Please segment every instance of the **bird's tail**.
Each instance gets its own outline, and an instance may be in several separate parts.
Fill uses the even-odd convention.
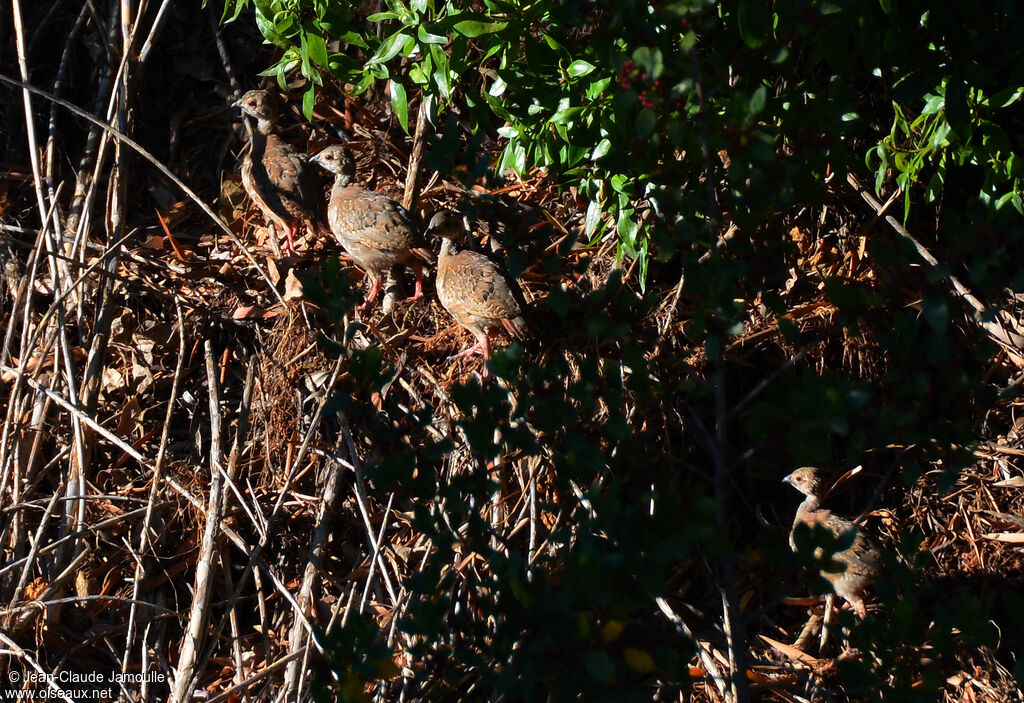
[[[529,335],[531,327],[524,316],[521,315],[511,319],[503,319],[501,322],[508,333],[513,337],[520,340],[525,340]]]
[[[429,264],[435,264],[436,260],[435,256],[427,249],[419,247],[409,249],[412,254]]]

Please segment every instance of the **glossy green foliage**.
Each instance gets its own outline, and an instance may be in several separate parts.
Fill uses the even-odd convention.
[[[967,167],[982,174],[981,182],[972,197],[994,212],[1009,206],[1024,215],[1024,167],[1018,135],[1021,125],[1020,99],[1024,94],[1024,47],[1008,35],[1009,24],[1020,20],[1012,10],[978,12],[978,8],[960,5],[938,13],[923,6],[915,13],[888,11],[889,27],[881,27],[893,66],[876,66],[874,70],[892,81],[892,129],[869,154],[868,165],[875,168],[877,190],[895,172],[896,184],[904,190],[904,220],[909,216],[912,200],[921,196],[928,203],[936,203],[944,196],[951,171]]]
[[[651,608],[652,596],[678,587],[669,581],[690,556],[709,561],[755,546],[793,574],[822,565],[806,558],[812,544],[830,555],[838,546],[821,535],[801,535],[802,554],[790,555],[783,535],[742,523],[769,500],[785,525],[797,501],[776,479],[800,464],[876,464],[899,450],[933,452],[945,468],[963,466],[978,423],[993,407],[979,379],[990,374],[993,350],[965,332],[963,304],[946,283],[952,265],[981,295],[1024,289],[1020,265],[1024,60],[1014,5],[945,7],[940,14],[927,2],[568,2],[388,2],[384,12],[359,18],[346,3],[256,2],[259,27],[284,53],[271,74],[307,76],[307,115],[323,71],[361,91],[378,84],[402,130],[410,127],[408,102],[418,90],[438,135],[428,164],[481,177],[487,169],[526,175],[540,168],[563,189],[577,188],[586,241],[614,232],[620,257],[655,291],[636,298],[619,271],[582,300],[555,285],[544,303],[559,330],[543,362],[514,345],[491,361],[511,390],[471,383],[449,389],[459,417],[444,440],[427,431],[432,409],[410,413],[391,397],[378,409],[370,401],[391,375],[374,349],[352,354],[350,383],[338,402],[373,432],[376,454],[365,468],[369,479],[414,507],[416,528],[434,550],[405,585],[413,595],[398,627],[418,639],[416,685],[434,699],[623,700],[648,693],[645,675],[684,688],[688,653]],[[991,606],[970,594],[953,604],[939,585],[922,598],[911,566],[892,564],[876,586],[878,615],[864,625],[842,616],[867,658],[843,664],[842,684],[854,698],[881,699],[871,686],[929,701],[942,682],[936,658],[922,663],[918,645],[951,655],[963,642],[989,644]],[[551,528],[551,549],[531,555],[523,534],[504,544],[481,515],[510,472],[502,457],[551,461],[552,491],[565,500],[539,510],[573,507],[571,521]],[[810,272],[783,235],[797,209],[821,213],[827,196],[830,211],[849,206],[840,224],[863,228],[865,278],[837,268]],[[888,197],[902,187],[902,217],[910,229],[926,234],[944,266],[923,269],[913,248],[873,218],[844,183],[850,172]],[[725,350],[750,322],[758,298],[788,346],[785,351]],[[644,325],[679,280],[686,327],[668,344]],[[740,514],[719,525],[710,484],[717,450],[733,470],[728,496]],[[794,306],[813,300],[833,316],[819,325],[783,316]],[[897,457],[904,483],[911,484],[929,465]],[[487,568],[452,570],[455,554],[476,554]],[[692,353],[725,369],[694,371],[677,359]],[[474,469],[451,472],[444,462],[471,451]],[[739,410],[712,411],[716,391],[728,402],[751,397]],[[716,447],[704,429],[728,425],[728,446]],[[335,314],[353,299],[343,296],[316,299]],[[742,231],[724,251],[716,245],[729,223]],[[782,367],[793,350],[818,352],[820,357]],[[484,137],[496,138],[501,154],[489,162]],[[845,245],[854,238],[821,231],[820,240]],[[678,438],[665,428],[674,416],[689,429]],[[866,349],[865,368],[854,368],[857,349]]]
[[[266,72],[283,83],[295,69],[308,80],[303,106],[308,117],[324,70],[361,92],[377,81],[385,82],[395,118],[408,131],[410,89],[419,88],[432,121],[453,100],[464,106],[474,132],[486,129],[505,139],[497,173],[545,170],[562,186],[577,186],[586,201],[585,235],[592,239],[614,227],[620,258],[637,259],[640,284],[645,284],[652,255],[667,259],[688,248],[707,249],[728,221],[752,229],[766,217],[797,202],[815,200],[828,170],[854,169],[866,154],[880,190],[892,174],[904,191],[904,217],[916,197],[932,203],[942,196],[950,167],[978,167],[984,180],[972,197],[989,209],[1022,208],[1018,102],[1022,93],[1021,44],[1004,35],[1015,14],[1010,6],[979,15],[969,6],[933,13],[928,3],[808,3],[787,0],[768,6],[752,0],[694,0],[663,3],[489,0],[481,5],[433,0],[388,0],[386,11],[359,18],[348,3],[326,0],[253,0],[257,24],[267,40],[282,48],[281,59]],[[250,0],[226,0],[224,17],[232,20]],[[879,119],[893,125],[889,135],[874,132]],[[977,26],[965,42],[959,28]]]

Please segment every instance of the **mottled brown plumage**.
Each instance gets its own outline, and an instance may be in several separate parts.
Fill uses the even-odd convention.
[[[360,309],[364,309],[373,303],[382,288],[383,280],[389,271],[400,265],[408,266],[414,270],[416,277],[415,292],[407,301],[419,300],[422,296],[422,261],[432,258],[423,248],[411,215],[399,203],[388,197],[353,183],[355,164],[351,153],[342,145],[325,148],[311,161],[335,175],[327,211],[328,221],[333,235],[357,264],[366,271],[373,283]]]
[[[849,548],[835,553],[832,558],[846,568],[840,573],[822,571],[822,575],[831,582],[836,593],[848,602],[861,618],[865,617],[866,609],[863,599],[864,591],[878,573],[880,566],[880,557],[878,551],[860,531],[853,522],[834,515],[829,511],[820,507],[822,492],[821,478],[814,467],[802,467],[783,479],[806,496],[796,512],[790,537],[790,546],[796,552],[794,533],[799,525],[804,524],[810,527],[820,525],[837,537],[851,531],[855,532],[854,542]]]
[[[519,339],[525,339],[528,329],[519,304],[513,294],[509,283],[497,265],[484,255],[470,250],[459,250],[457,246],[465,240],[466,233],[462,218],[454,213],[442,210],[433,217],[427,229],[427,235],[437,235],[443,239],[438,262],[436,289],[440,301],[458,323],[473,333],[477,341],[475,345],[457,354],[455,358],[471,355],[479,350],[485,358],[490,358],[490,333],[502,327],[512,336]]]
[[[309,167],[306,156],[272,133],[278,115],[277,100],[267,91],[251,90],[235,103],[244,113],[256,119],[256,125],[252,132],[249,152],[244,160],[241,173],[243,186],[248,194],[268,219],[286,233],[286,252],[295,253],[294,236],[303,221],[313,230],[319,216],[322,190],[314,170]]]

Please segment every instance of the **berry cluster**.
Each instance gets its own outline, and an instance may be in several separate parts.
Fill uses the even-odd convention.
[[[668,91],[663,82],[659,79],[650,84],[648,74],[644,71],[638,69],[634,60],[630,59],[624,62],[620,74],[620,88],[625,89],[634,88],[638,94],[638,101],[643,108],[654,110],[670,105],[676,110],[683,110],[686,101],[680,97],[671,102],[668,99]]]
[[[635,63],[631,58],[624,63],[620,73],[620,86],[624,89],[631,87],[633,83],[634,78],[632,74],[634,73]],[[646,79],[646,73],[640,75],[641,79]]]

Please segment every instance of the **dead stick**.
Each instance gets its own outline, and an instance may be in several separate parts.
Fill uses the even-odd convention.
[[[983,319],[986,308],[961,282],[956,276],[950,274],[945,277],[949,282],[953,292],[970,305],[974,311],[973,320],[981,327],[1006,351],[1009,358],[1019,368],[1024,368],[1024,357],[1021,353],[1022,342],[1024,342],[1024,331],[1007,317],[1001,314],[1000,321],[1011,326],[1013,331],[1009,332],[998,322]],[[912,244],[921,258],[933,267],[938,266],[938,260],[893,217],[886,214],[885,220],[898,234]],[[883,207],[859,182],[853,174],[848,174],[848,182],[877,213],[882,213]]]
[[[426,118],[427,109],[423,97],[421,96],[417,117],[412,154],[409,162],[403,198],[403,208],[411,211],[418,196],[418,184],[424,148],[427,119]]]
[[[331,525],[331,512],[337,495],[342,472],[334,469],[333,465],[327,463],[328,478],[317,514],[317,521],[309,552],[306,558],[302,582],[297,599],[302,612],[307,612],[312,608],[314,586],[319,573]],[[293,621],[289,639],[290,654],[308,653],[307,636],[307,628],[298,616]],[[302,659],[297,659],[288,665],[285,677],[285,684],[290,699],[296,699],[301,688],[299,677],[303,674]]]
[[[714,684],[722,698],[726,700],[730,697],[726,687],[726,680],[717,665],[713,654],[710,650],[710,646],[698,640],[694,632],[687,624],[671,607],[664,598],[659,596],[655,598],[655,602],[661,611],[669,620],[694,646],[697,650],[697,654],[713,684]]]
[[[210,421],[210,463],[211,477],[205,527],[197,565],[194,595],[187,633],[183,639],[177,667],[175,672],[171,700],[180,703],[190,700],[196,683],[195,671],[196,653],[200,650],[204,640],[204,629],[207,618],[207,610],[212,583],[213,559],[217,551],[216,546],[220,532],[219,526],[222,505],[221,496],[224,472],[222,464],[221,439],[221,417],[215,358],[213,354],[211,341],[206,339],[204,346],[209,393]]]

